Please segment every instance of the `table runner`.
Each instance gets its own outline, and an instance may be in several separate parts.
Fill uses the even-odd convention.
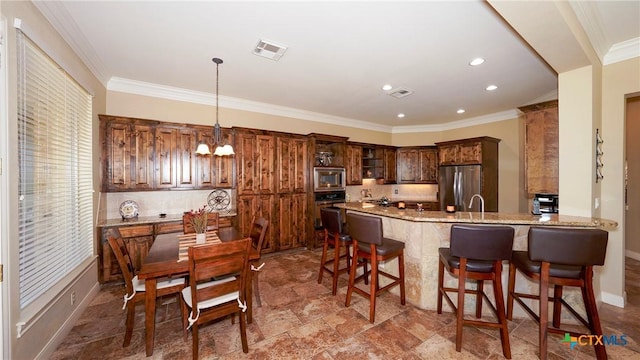
[[[192,246],[196,245],[195,233],[188,234],[178,235],[179,243],[179,257],[178,262],[188,260],[188,248]],[[221,242],[216,231],[210,231],[206,233],[206,240],[205,244],[210,245],[210,244],[221,243]]]

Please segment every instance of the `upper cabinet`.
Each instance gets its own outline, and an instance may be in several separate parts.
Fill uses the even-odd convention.
[[[211,127],[204,127],[104,115],[100,115],[100,133],[102,148],[102,190],[106,192],[178,189],[209,189],[217,187],[232,187],[233,158],[217,159],[212,155],[202,156],[194,154],[198,141],[204,140],[212,144],[211,139],[213,132]],[[228,133],[228,140],[233,138]]]
[[[345,167],[346,181],[346,185],[362,185],[364,167],[363,166],[363,150],[362,146],[354,144],[346,144],[346,155],[347,163]]]
[[[438,149],[434,146],[427,146],[425,147],[405,147],[397,149],[397,182],[405,184],[411,183],[416,184],[434,184],[438,182]]]
[[[558,194],[559,179],[558,175],[559,171],[558,108],[558,102],[555,100],[518,108],[524,113],[525,129],[525,158],[526,190],[528,194],[532,195],[538,193]]]
[[[373,179],[384,182],[386,184],[395,184],[397,179],[396,170],[396,148],[387,146],[364,144],[362,147],[362,178]]]
[[[289,193],[291,192],[302,193],[306,192],[307,186],[307,177],[308,173],[307,168],[308,162],[307,157],[308,153],[307,146],[308,142],[306,138],[300,138],[289,136],[278,136],[276,139],[276,148],[277,190],[278,193]]]
[[[437,144],[439,155],[439,163],[441,166],[452,165],[487,165],[487,163],[498,163],[497,150],[500,139],[489,137],[478,137],[474,138],[435,143]]]

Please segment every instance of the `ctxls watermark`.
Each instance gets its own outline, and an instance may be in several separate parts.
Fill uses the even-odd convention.
[[[627,335],[608,335],[610,336],[602,335],[581,335],[577,337],[572,336],[568,333],[566,333],[561,343],[566,343],[572,349],[577,345],[583,346],[604,345],[608,345],[623,346],[628,344]]]

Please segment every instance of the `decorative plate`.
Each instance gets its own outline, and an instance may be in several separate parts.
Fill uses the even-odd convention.
[[[209,206],[212,210],[227,210],[230,204],[230,199],[229,195],[226,191],[222,190],[213,190],[208,196],[207,202]]]
[[[123,219],[125,219],[134,218],[138,216],[138,212],[139,210],[138,205],[135,201],[131,200],[126,200],[120,204],[119,212]]]

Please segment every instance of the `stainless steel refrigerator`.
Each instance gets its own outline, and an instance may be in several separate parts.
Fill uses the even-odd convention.
[[[445,210],[447,205],[456,205],[456,211],[470,211],[479,212],[481,209],[481,203],[479,199],[474,200],[472,209],[468,208],[473,194],[481,194],[482,184],[482,165],[457,165],[455,166],[441,166],[439,170],[440,177],[439,180],[439,192],[441,209]]]

